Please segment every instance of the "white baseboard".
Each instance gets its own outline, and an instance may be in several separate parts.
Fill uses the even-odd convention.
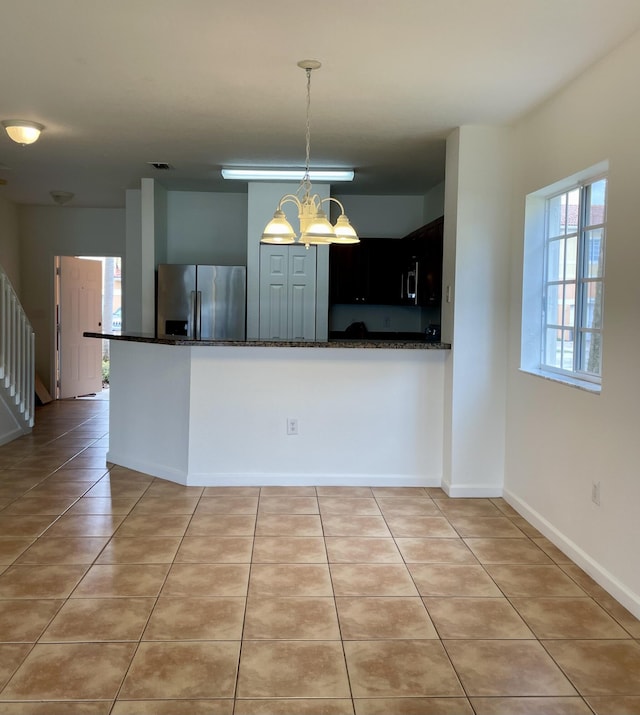
[[[311,474],[261,473],[233,473],[229,474],[212,472],[194,473],[183,472],[149,461],[141,460],[111,451],[105,456],[108,462],[153,476],[169,480],[186,486],[346,486],[401,487],[405,486],[420,487],[440,487],[439,479],[429,479],[424,477],[397,474],[381,475],[359,474]]]
[[[0,446],[7,444],[12,441],[30,432],[30,430],[25,430],[18,427],[0,435]]]
[[[145,460],[136,459],[110,450],[106,455],[106,461],[110,463],[143,473],[152,476],[169,480],[182,485],[187,485],[187,473],[180,470],[170,468],[164,465]]]
[[[504,499],[556,546],[569,557],[600,585],[637,618],[640,618],[640,595],[630,590],[612,574],[556,528],[535,510],[508,489],[504,489]]]
[[[251,473],[245,474],[196,473],[188,476],[188,485],[201,486],[370,486],[374,487],[391,486],[408,486],[417,487],[440,486],[435,479],[432,483],[421,477],[413,477],[405,475],[394,475],[322,474]]]
[[[441,487],[449,497],[458,498],[493,498],[502,496],[503,490],[501,486],[491,485],[469,485],[471,484],[451,485],[450,483],[443,481]]]

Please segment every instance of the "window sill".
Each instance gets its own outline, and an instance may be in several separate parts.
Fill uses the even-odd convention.
[[[543,378],[543,379],[556,382],[594,394],[599,395],[602,388],[601,384],[591,382],[566,375],[544,371],[539,369],[519,368],[520,372]]]

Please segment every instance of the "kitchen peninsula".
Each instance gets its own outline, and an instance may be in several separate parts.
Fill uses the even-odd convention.
[[[85,337],[111,339],[110,412],[110,446],[107,461],[186,485],[309,485],[440,486],[442,478],[442,460],[445,363],[450,346],[444,343],[387,341],[284,342],[276,341],[195,341],[186,339],[85,333]]]

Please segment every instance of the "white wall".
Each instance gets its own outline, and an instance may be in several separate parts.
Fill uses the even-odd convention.
[[[18,210],[20,241],[22,303],[36,334],[36,371],[50,392],[53,375],[54,319],[54,257],[58,255],[117,256],[125,254],[125,209],[95,209],[52,206],[19,206]]]
[[[640,617],[640,570],[636,547],[640,539],[638,508],[640,501],[640,439],[640,380],[638,374],[640,347],[640,282],[637,275],[640,262],[637,209],[638,173],[640,166],[640,85],[636,79],[640,60],[640,34],[637,34],[515,127],[514,155],[519,156],[512,207],[513,211],[506,451],[506,496],[622,602]],[[525,195],[606,159],[610,161],[604,316],[602,393],[597,395],[519,372],[524,209]],[[591,503],[591,488],[594,481],[601,482],[601,507]]]
[[[424,196],[380,196],[340,195],[338,190],[333,194],[344,206],[345,212],[359,236],[364,237],[393,238],[401,238],[425,224],[424,215]],[[332,217],[337,209],[332,206]]]
[[[447,141],[448,198],[445,211],[445,286],[455,284],[452,303],[445,303],[443,339],[452,342],[452,350],[447,362],[444,476],[443,486],[451,496],[494,496],[502,493],[504,472],[505,388],[508,307],[509,201],[511,182],[510,149],[510,132],[505,128],[469,126],[455,131]]]
[[[246,265],[247,249],[247,193],[223,193],[201,192],[169,191],[167,198],[167,263],[237,265]]]
[[[167,248],[167,213],[166,209],[167,195],[166,189],[153,179],[143,178],[141,182],[140,205],[141,212],[140,231],[140,239],[137,245],[128,242],[127,247],[139,254],[140,268],[141,323],[139,329],[142,333],[151,335],[155,334],[155,310],[156,268],[158,264],[166,262]]]
[[[157,180],[154,184],[154,200],[153,204],[154,222],[154,233],[155,261],[156,265],[167,262],[168,250],[168,192]]]
[[[110,395],[109,430],[111,451],[125,457],[125,461],[118,461],[114,453],[107,459],[157,476],[161,470],[164,478],[180,481],[188,471],[188,454],[184,447],[189,440],[190,386],[191,362],[189,348],[178,348],[171,346],[112,341],[110,348]],[[135,455],[135,461],[126,461],[130,455]]]
[[[423,220],[425,224],[430,222],[444,215],[445,193],[445,180],[427,192],[424,197]]]
[[[0,264],[3,268],[19,298],[21,297],[20,263],[19,248],[18,219],[17,207],[12,203],[0,196]]]
[[[142,333],[142,274],[143,270],[142,263],[141,239],[142,235],[141,190],[137,189],[126,190],[126,257],[123,263],[122,283],[124,311],[123,318],[123,331],[128,332]]]
[[[190,484],[288,484],[439,485],[442,473],[442,386],[445,351],[314,348],[204,346],[184,347],[113,341],[111,349],[112,375],[109,461]],[[298,418],[299,434],[293,437],[286,434],[287,418]]]

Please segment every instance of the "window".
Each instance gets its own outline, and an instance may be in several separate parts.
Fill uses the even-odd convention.
[[[557,184],[527,197],[523,307],[522,369],[598,390],[601,379],[607,182],[607,178],[600,172]]]

